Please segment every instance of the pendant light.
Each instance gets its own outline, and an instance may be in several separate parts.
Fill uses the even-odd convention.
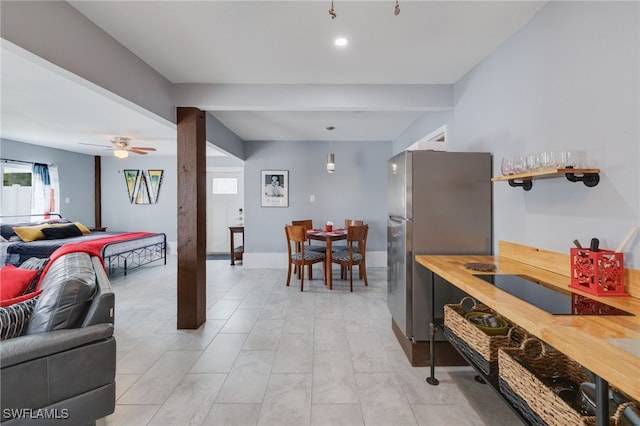
[[[330,135],[330,149],[328,154],[327,157],[326,169],[328,173],[334,173],[335,171],[335,156],[333,152],[332,151],[332,138]],[[336,128],[333,126],[329,126],[325,128],[329,131],[332,131]]]

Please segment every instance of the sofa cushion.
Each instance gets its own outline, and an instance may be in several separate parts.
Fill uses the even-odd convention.
[[[23,294],[26,294],[34,291],[38,283],[41,276],[46,265],[49,260],[48,258],[41,258],[31,257],[18,266],[21,269],[34,270],[36,271],[36,275]]]
[[[59,226],[52,226],[47,228],[43,228],[41,231],[44,235],[45,239],[62,239],[74,237],[81,236],[83,235],[82,231],[76,225],[72,223]]]
[[[38,270],[32,270],[17,268],[11,264],[0,268],[0,300],[5,300],[14,298],[23,294],[38,274]]]
[[[33,291],[16,297],[11,299],[8,299],[0,301],[0,307],[7,307],[11,305],[31,299],[37,296],[41,293],[42,293],[42,290],[36,290],[38,291]]]
[[[47,331],[77,327],[88,302],[93,296],[96,290],[96,277],[90,257],[87,253],[79,252],[73,252],[58,257],[54,260],[53,254],[37,287],[43,292],[39,297],[27,329],[26,334],[42,333]]]
[[[0,308],[0,340],[4,340],[20,336],[23,332],[33,312],[37,299],[37,297],[35,297],[9,306]]]

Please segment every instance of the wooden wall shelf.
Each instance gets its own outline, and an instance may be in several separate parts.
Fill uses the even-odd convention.
[[[523,173],[502,176],[491,178],[492,182],[499,181],[507,181],[511,187],[521,187],[526,191],[532,190],[533,180],[538,179],[555,178],[565,176],[570,182],[583,182],[586,187],[595,187],[599,182],[600,169],[585,169],[563,168],[554,169]]]

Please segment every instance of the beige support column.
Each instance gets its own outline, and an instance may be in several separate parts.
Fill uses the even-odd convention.
[[[196,329],[206,321],[206,158],[206,138],[205,113],[194,107],[177,107],[177,170],[178,198],[177,209],[178,233],[177,322],[177,329]]]

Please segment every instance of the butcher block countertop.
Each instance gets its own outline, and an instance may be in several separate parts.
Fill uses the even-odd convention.
[[[640,400],[640,293],[640,270],[626,270],[625,288],[631,297],[597,297],[580,291],[570,290],[634,314],[634,316],[607,316],[553,315],[494,286],[472,275],[484,273],[465,268],[465,264],[471,262],[496,264],[497,271],[488,273],[526,275],[566,290],[570,282],[569,274],[570,266],[568,254],[556,253],[508,242],[499,241],[499,256],[453,255],[416,255],[416,262],[435,273],[500,314],[600,376],[610,384],[637,401]]]

